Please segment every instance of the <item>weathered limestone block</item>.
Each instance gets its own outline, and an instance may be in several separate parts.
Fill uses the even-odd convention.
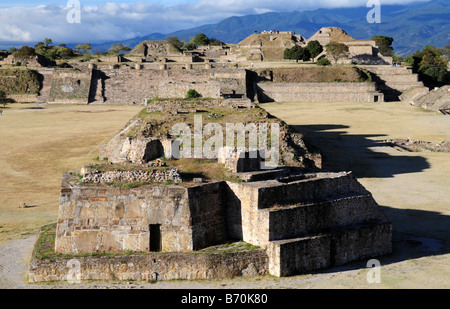
[[[171,159],[171,141],[166,141],[162,142],[161,140],[154,138],[146,138],[142,136],[136,137],[128,137],[137,128],[142,125],[142,120],[135,120],[106,144],[100,148],[99,157],[102,159],[107,157],[109,162],[116,163],[131,162],[136,163],[149,162],[164,156]]]
[[[274,241],[269,244],[268,255],[269,253],[269,273],[274,276],[280,277],[304,273],[323,268],[331,267],[331,256],[330,252],[331,246],[331,238],[328,234],[324,236],[317,236],[286,240]]]
[[[268,264],[268,258],[266,252],[262,250],[251,250],[225,254],[187,254],[173,253],[103,257],[76,257],[80,264],[79,273],[74,273],[82,280],[134,280],[139,281],[143,280],[152,281],[211,279],[228,278],[232,276],[242,276],[249,277],[267,274]],[[67,281],[71,270],[67,265],[71,258],[56,258],[50,264],[48,260],[31,259],[29,273],[29,282],[34,283],[48,281]]]

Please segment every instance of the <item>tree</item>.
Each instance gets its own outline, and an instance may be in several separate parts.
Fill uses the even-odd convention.
[[[448,61],[450,61],[450,45],[447,45],[443,48],[441,48],[437,49],[439,53],[441,53],[444,58]]]
[[[70,48],[64,47],[60,47],[62,48],[57,49],[57,56],[62,59],[66,59],[74,57],[75,55],[74,51]]]
[[[404,61],[409,65],[412,66],[413,70],[419,74],[421,78],[425,83],[433,85],[446,83],[447,79],[447,64],[448,62],[441,50],[442,49],[437,49],[433,46],[428,45],[421,50],[422,51],[417,51],[413,54],[406,57]]]
[[[83,53],[87,53],[92,50],[92,48],[91,44],[87,43],[82,43],[84,44],[80,44],[75,47],[75,49]]]
[[[209,40],[209,45],[214,46],[220,46],[225,44],[225,43],[217,39],[213,38],[212,38],[210,39]]]
[[[300,46],[296,45],[290,49],[286,49],[284,52],[284,59],[288,59],[295,60],[298,62],[300,60],[306,61],[310,59],[311,56],[308,50],[309,49],[303,48]]]
[[[418,72],[422,75],[425,81],[432,83],[436,82],[439,83],[445,83],[447,78],[447,62],[439,51],[433,46],[428,45],[420,52],[421,60],[419,64]]]
[[[384,56],[393,57],[394,55],[394,48],[393,50],[392,44],[395,40],[391,37],[383,36],[376,36],[372,37],[372,40],[375,41],[381,54]]]
[[[181,50],[185,44],[186,43],[180,40],[179,40],[177,36],[168,36],[166,40],[176,48],[179,50]]]
[[[35,50],[42,49],[44,49],[45,45],[45,43],[43,42],[39,42],[34,46]]]
[[[306,48],[307,48],[310,54],[311,58],[316,58],[321,52],[322,54],[323,49],[322,45],[317,41],[316,40],[314,41],[310,41],[307,46]]]
[[[118,55],[122,52],[132,51],[131,50],[131,48],[123,45],[122,43],[113,43],[109,51],[110,52],[114,54]]]
[[[43,42],[47,48],[50,44],[54,44],[53,43],[51,38],[45,38]]]
[[[4,91],[0,90],[0,103],[2,103],[4,107],[5,106],[6,106],[7,99],[6,98],[6,93]]]
[[[192,42],[188,42],[183,45],[182,50],[186,50],[191,51],[196,49],[197,47],[197,46],[194,42],[190,41]]]
[[[204,33],[200,33],[195,36],[196,37],[191,38],[191,41],[194,42],[197,46],[208,45],[209,45],[210,40],[208,38]]]
[[[328,57],[334,60],[336,64],[338,60],[342,58],[347,57],[349,50],[348,46],[342,43],[330,42],[332,43],[327,44],[326,47],[326,52]]]
[[[11,54],[17,51],[18,49],[16,47],[12,47],[7,51]]]

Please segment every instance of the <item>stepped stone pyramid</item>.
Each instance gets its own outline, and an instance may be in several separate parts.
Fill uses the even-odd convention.
[[[381,209],[367,190],[349,172],[340,173],[316,173],[285,177],[279,179],[236,184],[228,182],[230,204],[228,208],[229,231],[232,237],[241,237],[246,242],[266,248],[269,256],[269,273],[275,276],[286,276],[344,264],[349,262],[373,257],[390,253],[392,249],[391,243],[392,227]]]

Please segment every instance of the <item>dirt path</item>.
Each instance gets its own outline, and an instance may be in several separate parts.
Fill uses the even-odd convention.
[[[23,288],[27,288],[25,281],[26,275],[28,271],[28,263],[36,237],[35,236],[31,236],[24,239],[14,240],[0,244],[0,289]]]

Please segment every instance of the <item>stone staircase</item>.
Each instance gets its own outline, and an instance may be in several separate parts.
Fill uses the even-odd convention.
[[[361,67],[374,74],[375,74],[375,80],[374,80],[377,84],[377,89],[383,93],[386,101],[398,101],[401,94],[405,91],[413,87],[421,87],[426,88],[423,83],[424,82],[419,81],[419,77],[418,74],[413,73],[412,70],[406,67],[396,67],[389,65],[382,65],[378,66]]]
[[[244,241],[266,248],[269,256],[269,273],[275,276],[287,276],[345,264],[352,261],[371,258],[390,253],[392,249],[391,243],[392,227],[381,209],[367,190],[349,173],[319,173],[291,176],[274,180],[236,184],[228,183],[233,193],[239,198],[242,227],[236,226],[230,230],[240,232]]]
[[[42,83],[42,87],[39,93],[38,99],[37,100],[37,104],[44,104],[48,103],[50,97],[52,84],[54,75],[54,70],[52,69],[39,69],[38,73],[39,72],[43,78]]]

